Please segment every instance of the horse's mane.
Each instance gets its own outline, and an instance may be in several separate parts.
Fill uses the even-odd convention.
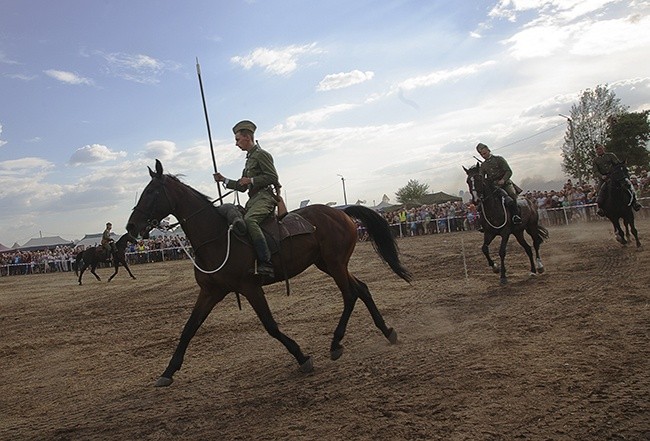
[[[187,188],[196,196],[200,199],[204,200],[208,203],[212,205],[213,203],[213,199],[208,196],[200,192],[189,185],[180,180],[180,179],[177,175],[167,174],[165,176],[170,179],[182,185]]]

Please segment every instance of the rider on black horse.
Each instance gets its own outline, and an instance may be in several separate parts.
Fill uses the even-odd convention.
[[[512,221],[514,225],[520,225],[522,221],[520,210],[517,203],[517,192],[513,183],[510,179],[512,175],[512,171],[507,162],[504,158],[500,156],[492,155],[488,146],[480,142],[476,147],[477,152],[481,155],[484,160],[480,166],[480,173],[485,176],[487,181],[502,189],[506,195],[506,204],[512,216]]]
[[[103,233],[102,236],[101,244],[105,252],[107,260],[111,256],[116,252],[116,248],[115,243],[111,236],[112,223],[106,223],[106,228]]]
[[[613,152],[605,152],[605,148],[603,144],[598,143],[595,145],[596,155],[593,162],[593,171],[598,181],[597,194],[598,192],[597,201],[598,209],[597,214],[600,216],[607,216],[603,208],[609,185],[604,185],[610,181],[610,175],[613,166],[620,164],[621,162]],[[642,207],[637,200],[636,193],[630,180],[626,178],[625,182],[627,189],[632,193],[632,207],[635,211],[639,211]]]

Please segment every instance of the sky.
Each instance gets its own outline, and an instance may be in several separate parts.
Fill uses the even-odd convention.
[[[455,195],[466,190],[464,167],[475,164],[475,145],[482,141],[510,162],[514,181],[526,190],[561,185],[567,178],[561,170],[561,149],[567,127],[565,118],[584,91],[606,84],[630,111],[650,110],[650,2],[646,0],[507,0],[479,1],[433,0],[73,0],[0,0],[0,243],[9,246],[37,237],[59,236],[70,241],[101,231],[109,220],[117,234],[122,234],[136,200],[150,179],[148,170],[159,158],[165,170],[208,196],[218,197],[196,66],[199,59],[217,169],[226,177],[239,178],[246,155],[235,146],[231,127],[243,118],[256,122],[259,144],[273,155],[289,210],[299,207],[300,202],[377,205],[385,195],[396,203],[395,193],[412,179],[429,186],[429,192],[443,191]]]

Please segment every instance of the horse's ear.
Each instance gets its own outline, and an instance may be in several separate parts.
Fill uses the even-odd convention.
[[[465,174],[469,174],[469,170],[463,166],[462,165],[463,170],[467,173]]]
[[[151,178],[159,178],[162,176],[163,170],[161,162],[157,159],[156,160],[156,164],[155,169],[156,167],[156,172],[153,172],[151,168],[149,166],[148,168]]]

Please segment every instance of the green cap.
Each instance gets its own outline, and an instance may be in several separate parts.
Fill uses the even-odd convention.
[[[235,134],[240,131],[240,130],[245,129],[249,130],[254,133],[256,129],[256,125],[252,122],[248,120],[244,120],[239,122],[232,128],[234,134]]]

